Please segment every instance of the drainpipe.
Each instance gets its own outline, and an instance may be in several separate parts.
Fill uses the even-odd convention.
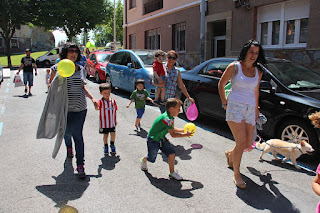
[[[203,63],[204,61],[205,38],[205,12],[206,8],[205,0],[201,0],[200,5],[201,22],[200,25],[200,63]]]

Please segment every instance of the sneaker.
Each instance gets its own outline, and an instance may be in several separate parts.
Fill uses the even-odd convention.
[[[160,101],[160,105],[165,105],[167,103],[164,101]]]
[[[139,123],[138,127],[141,132],[141,124]]]
[[[105,146],[104,149],[104,154],[107,155],[108,155],[109,151],[108,150],[108,146]]]
[[[143,158],[140,159],[141,163],[141,170],[143,171],[147,171],[148,170],[147,165],[147,161],[143,161]]]
[[[169,178],[177,180],[183,180],[183,178],[176,172],[171,173],[169,174]]]
[[[83,165],[79,165],[77,168],[78,174],[77,174],[80,179],[82,179],[86,177],[86,175],[84,170],[84,166]]]
[[[117,153],[116,152],[116,149],[114,145],[110,145],[112,155],[113,154]]]
[[[72,148],[68,148],[67,146],[67,158],[73,158],[74,157],[73,153],[73,149]]]
[[[29,91],[28,96],[32,96],[32,92],[31,94]]]

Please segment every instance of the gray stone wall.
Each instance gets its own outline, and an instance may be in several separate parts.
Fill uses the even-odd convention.
[[[189,70],[200,64],[200,58],[199,54],[201,53],[178,53],[178,60],[183,67],[187,70]]]
[[[307,50],[297,49],[293,49],[291,50],[265,50],[266,56],[270,57],[281,58],[289,60],[295,62],[311,69],[319,73],[320,73],[320,50]]]

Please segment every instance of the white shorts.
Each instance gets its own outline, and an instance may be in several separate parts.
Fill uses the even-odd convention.
[[[227,102],[226,117],[226,121],[232,121],[237,123],[241,123],[243,119],[245,122],[246,123],[251,124],[253,127],[256,123],[255,119],[256,115],[255,106],[239,102],[235,100],[230,99],[229,98]]]

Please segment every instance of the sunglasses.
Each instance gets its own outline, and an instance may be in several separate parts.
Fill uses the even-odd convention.
[[[169,56],[166,58],[176,60],[178,58],[175,57]]]
[[[155,59],[162,60],[163,62],[164,58],[158,57]]]
[[[75,49],[68,49],[68,52],[71,53],[79,53],[79,50]]]

